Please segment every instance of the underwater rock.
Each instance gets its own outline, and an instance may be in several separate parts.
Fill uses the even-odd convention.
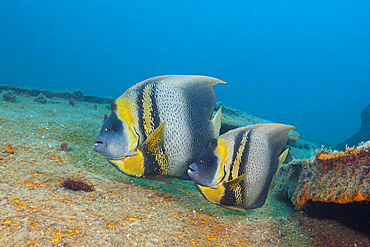
[[[71,97],[79,101],[82,101],[83,99],[83,92],[80,90],[75,90],[71,93]]]
[[[47,98],[51,98],[56,97],[67,99],[74,98],[83,101],[91,103],[111,104],[114,100],[113,98],[103,97],[94,96],[90,95],[83,95],[83,92],[79,90],[76,90],[71,93],[69,92],[55,92],[46,90],[32,89],[16,87],[4,85],[0,85],[0,92],[6,91],[10,91],[10,90],[15,92],[15,95],[23,95],[35,97],[41,93]]]
[[[16,93],[13,91],[7,91],[3,93],[3,100],[7,102],[14,102],[12,103],[16,102]]]
[[[244,126],[259,123],[270,123],[271,121],[256,117],[248,114],[242,111],[225,106],[221,102],[217,102],[214,111],[214,116],[220,107],[222,107],[221,125],[220,136],[229,130],[238,128]],[[295,145],[298,143],[300,135],[296,130],[290,130],[287,145]]]
[[[361,115],[362,123],[361,121],[361,126],[358,132],[353,135],[353,136],[342,142],[339,143],[334,147],[339,150],[344,150],[346,145],[350,146],[351,147],[357,145],[362,142],[364,142],[370,140],[370,103],[367,107],[362,110]]]
[[[45,97],[41,92],[33,101],[38,103],[45,104],[47,103],[47,101]]]
[[[370,141],[353,148],[348,149],[342,152],[321,151],[316,154],[314,160],[292,162],[281,168],[277,178],[275,179],[273,189],[277,197],[281,199],[288,199],[298,208],[304,207],[309,200],[328,203],[345,204],[355,202],[370,201]]]

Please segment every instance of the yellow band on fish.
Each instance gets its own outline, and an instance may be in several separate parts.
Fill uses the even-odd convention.
[[[213,203],[218,204],[220,203],[221,199],[224,195],[225,191],[225,189],[223,185],[218,185],[218,188],[202,187],[204,186],[198,185],[199,188],[203,194],[205,198],[209,201]]]
[[[125,128],[127,128],[128,132],[127,133],[129,141],[129,147],[128,151],[130,152],[134,152],[137,147],[139,137],[138,136],[134,129],[135,124],[136,120],[133,114],[133,111],[127,98],[123,97],[124,95],[120,96],[115,102],[117,105],[118,111],[116,111],[117,114],[119,119],[124,122]]]
[[[138,149],[138,154],[129,157],[123,160],[110,160],[110,162],[114,164],[120,170],[127,174],[137,177],[142,177],[144,174],[144,159],[140,151]]]

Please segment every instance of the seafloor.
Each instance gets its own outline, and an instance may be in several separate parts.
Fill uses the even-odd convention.
[[[298,211],[288,202],[282,202],[270,195],[265,205],[261,208],[244,212],[225,209],[209,203],[203,198],[190,181],[171,180],[187,188],[170,187],[126,176],[114,168],[99,154],[93,151],[94,140],[99,132],[105,115],[110,113],[110,105],[76,101],[74,106],[70,105],[68,99],[52,98],[45,104],[34,102],[34,97],[26,96],[18,96],[16,102],[0,101],[0,246],[244,246],[370,246],[369,235],[343,223],[338,220],[312,216],[303,211]],[[95,188],[94,192],[75,191],[64,188],[61,183],[74,175],[84,181],[91,182]],[[68,148],[64,151],[60,151],[61,142],[68,142]],[[14,149],[14,154],[5,152],[9,143]]]

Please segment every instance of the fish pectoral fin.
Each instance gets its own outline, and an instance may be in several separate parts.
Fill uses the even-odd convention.
[[[167,178],[159,176],[144,176],[146,177],[141,177],[145,180],[156,183],[169,186],[176,187],[180,187],[185,188],[188,186],[184,186],[176,184],[172,182]]]
[[[221,123],[221,119],[222,105],[218,110],[213,119],[212,118],[212,122],[214,129],[214,138],[218,137],[220,135]]]
[[[233,210],[237,210],[245,212],[247,212],[245,209],[239,206],[233,206],[220,204],[216,204],[219,206],[224,208]]]
[[[151,156],[159,154],[162,150],[163,140],[164,142],[165,128],[165,122],[164,122],[158,126],[148,137],[142,145],[138,148],[143,155],[146,156]]]
[[[123,160],[127,158],[138,154],[137,152],[125,152],[127,153],[118,160]]]
[[[236,178],[229,181],[223,183],[225,187],[226,186],[231,188],[235,188],[240,182],[241,181],[248,175],[249,171],[244,174]]]
[[[288,154],[289,150],[289,148],[287,148],[279,157],[279,159],[278,157],[279,163],[278,168],[275,174],[276,177],[278,173],[281,167],[281,166],[285,160]]]

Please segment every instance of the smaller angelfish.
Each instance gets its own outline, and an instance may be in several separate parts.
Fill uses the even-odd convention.
[[[251,125],[232,130],[212,140],[208,149],[201,154],[196,162],[190,165],[188,173],[193,180],[197,188],[207,200],[220,206],[232,209],[237,209],[241,210],[258,208],[264,205],[272,179],[278,168],[284,161],[288,152],[288,148],[280,155],[287,141],[289,131],[295,127],[282,124],[267,123]]]

